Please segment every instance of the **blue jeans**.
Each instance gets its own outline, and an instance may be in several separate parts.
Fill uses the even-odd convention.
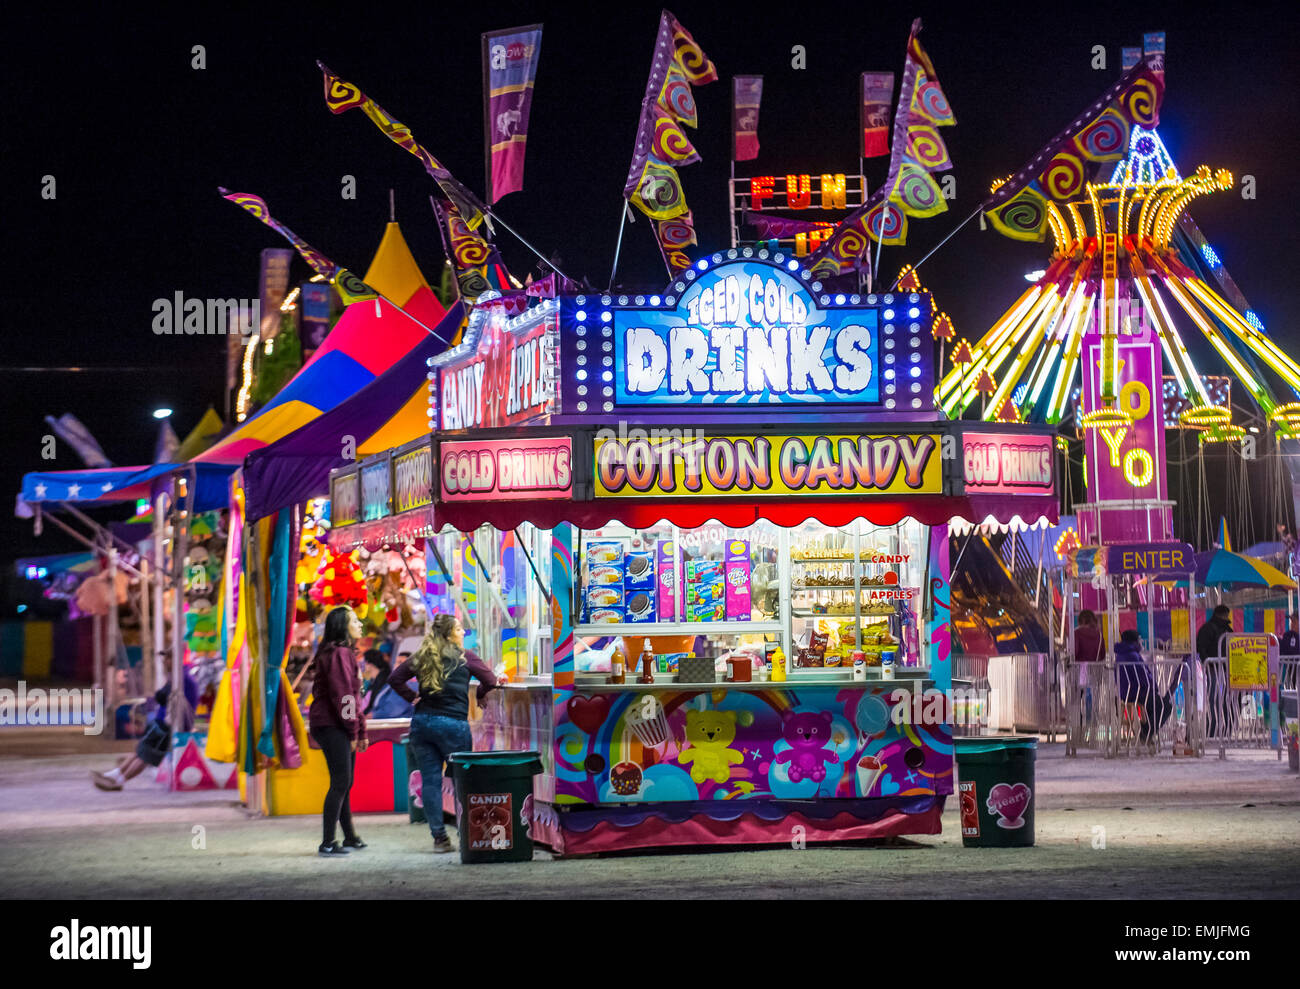
[[[424,713],[417,709],[411,718],[409,738],[411,748],[420,768],[424,810],[432,834],[435,839],[447,838],[443,819],[442,786],[443,765],[448,755],[454,752],[473,750],[473,742],[471,732],[467,721]]]

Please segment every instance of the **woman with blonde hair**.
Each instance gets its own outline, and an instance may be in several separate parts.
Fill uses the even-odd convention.
[[[430,621],[429,630],[417,651],[393,670],[388,683],[394,692],[417,705],[411,718],[410,745],[420,767],[423,805],[433,838],[435,853],[446,853],[454,850],[445,828],[442,810],[442,786],[443,764],[452,752],[472,750],[473,742],[468,722],[468,693],[470,676],[478,679],[477,697],[481,701],[488,691],[499,685],[496,677],[474,652],[464,650],[464,631],[459,621],[451,614],[436,614]],[[418,681],[418,694],[406,684],[412,677]]]

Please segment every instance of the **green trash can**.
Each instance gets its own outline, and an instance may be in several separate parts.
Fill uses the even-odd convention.
[[[1028,847],[1034,844],[1034,776],[1037,736],[1011,735],[1012,736],[954,737],[961,834],[964,847]]]
[[[416,803],[417,794],[410,792],[410,781],[413,774],[419,771],[419,767],[410,745],[409,734],[401,737],[401,744],[404,751],[408,796],[407,800],[409,824],[426,823],[427,817],[424,808]]]
[[[526,802],[530,809],[534,775],[542,771],[539,753],[535,751],[453,752],[448,758],[448,765],[453,777],[456,793],[460,856],[463,864],[530,861],[534,855],[529,819],[524,816]]]

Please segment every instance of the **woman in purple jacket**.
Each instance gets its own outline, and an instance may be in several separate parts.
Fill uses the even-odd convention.
[[[323,808],[323,841],[317,852],[323,856],[338,856],[367,846],[354,831],[349,796],[354,777],[356,753],[367,747],[358,660],[354,648],[363,631],[360,621],[349,607],[337,607],[328,614],[322,639],[313,661],[313,696],[308,718],[311,736],[326,758],[330,781]],[[341,824],[345,839],[341,845],[335,840],[336,826]]]
[[[468,722],[468,693],[470,676],[478,680],[477,696],[481,701],[487,692],[498,685],[497,678],[475,653],[464,650],[464,629],[452,614],[436,614],[430,622],[430,630],[414,655],[400,664],[391,674],[389,683],[394,692],[411,702],[418,702],[411,719],[410,745],[420,767],[423,805],[434,841],[434,852],[443,853],[454,851],[443,822],[442,803],[442,784],[443,764],[450,753],[473,750],[473,741]],[[406,684],[413,677],[419,681],[419,695]]]

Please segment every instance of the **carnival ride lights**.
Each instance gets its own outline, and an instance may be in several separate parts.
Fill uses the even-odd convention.
[[[1153,326],[1179,394],[1190,404],[1180,417],[1182,425],[1211,430],[1210,442],[1236,435],[1227,409],[1215,403],[1188,352],[1167,300],[1196,326],[1273,423],[1287,435],[1300,425],[1300,403],[1290,403],[1287,414],[1273,415],[1279,407],[1269,387],[1250,366],[1238,344],[1265,363],[1299,396],[1300,365],[1269,338],[1254,312],[1240,313],[1183,262],[1171,241],[1180,219],[1193,199],[1233,187],[1232,173],[1203,166],[1186,178],[1180,178],[1157,134],[1135,127],[1129,157],[1118,164],[1109,183],[1085,183],[1084,196],[1059,205],[1048,200],[1046,212],[1054,241],[1052,260],[1045,272],[973,346],[955,348],[950,368],[937,387],[938,402],[949,417],[959,417],[980,395],[979,384],[992,377],[999,382],[980,413],[983,420],[1001,419],[1004,402],[1016,399],[1022,420],[1058,423],[1067,413],[1078,376],[1083,335],[1092,330],[1102,338],[1100,406],[1079,421],[1085,429],[1126,424],[1132,419],[1116,407],[1119,342],[1141,319]],[[1200,253],[1212,267],[1222,267],[1212,249],[1204,243]]]

